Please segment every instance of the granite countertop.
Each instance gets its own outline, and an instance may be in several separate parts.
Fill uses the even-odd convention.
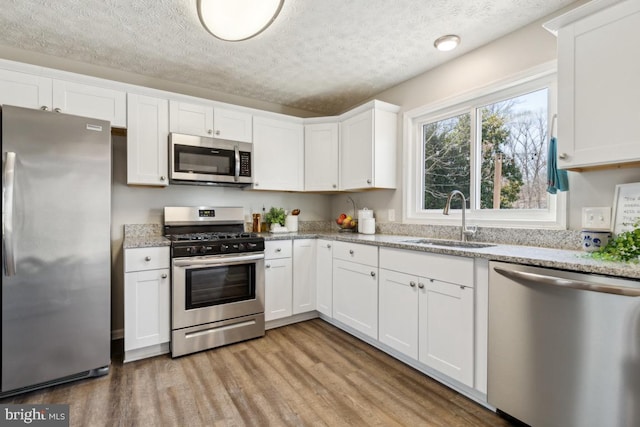
[[[320,238],[386,247],[460,256],[485,258],[489,260],[500,261],[566,270],[629,278],[640,279],[640,264],[604,261],[594,259],[588,256],[585,252],[572,250],[501,244],[485,248],[473,248],[447,247],[419,244],[406,242],[417,238],[411,236],[389,235],[376,234],[372,235],[367,235],[355,233],[337,233],[288,233],[278,234],[262,233],[266,240],[298,239],[307,238]]]
[[[260,233],[267,241],[291,239],[300,239],[319,238],[372,245],[382,247],[411,250],[450,255],[485,258],[485,259],[581,272],[598,274],[636,279],[640,279],[640,264],[603,261],[591,258],[585,252],[573,250],[502,244],[484,248],[447,247],[412,243],[406,241],[420,238],[415,236],[382,234],[367,235],[355,233],[337,232],[301,232],[276,234],[270,233]],[[144,225],[125,225],[123,248],[128,249],[145,247],[170,246],[170,241],[161,235],[161,226],[149,228]]]

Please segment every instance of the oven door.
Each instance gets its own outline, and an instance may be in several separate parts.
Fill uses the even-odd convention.
[[[173,330],[255,314],[264,312],[264,253],[240,254],[181,258],[175,258],[172,263],[172,326]]]

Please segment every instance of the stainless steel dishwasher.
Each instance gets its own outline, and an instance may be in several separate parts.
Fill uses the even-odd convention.
[[[532,426],[593,427],[623,427],[640,426],[640,281],[497,262],[491,262],[489,282],[488,402],[502,412]]]

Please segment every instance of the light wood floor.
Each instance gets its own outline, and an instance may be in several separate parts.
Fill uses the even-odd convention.
[[[203,352],[176,359],[162,356],[122,365],[121,358],[114,358],[109,376],[52,387],[0,401],[4,403],[70,403],[70,419],[73,426],[296,426],[509,426],[508,422],[466,398],[363,342],[319,319],[267,331],[266,337]]]

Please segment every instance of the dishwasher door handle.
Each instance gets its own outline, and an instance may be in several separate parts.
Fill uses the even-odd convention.
[[[524,280],[530,282],[546,285],[549,285],[588,291],[619,295],[623,296],[640,297],[640,289],[618,286],[597,284],[581,281],[550,276],[527,272],[501,268],[502,267],[494,267],[494,270],[501,275],[520,282]]]

